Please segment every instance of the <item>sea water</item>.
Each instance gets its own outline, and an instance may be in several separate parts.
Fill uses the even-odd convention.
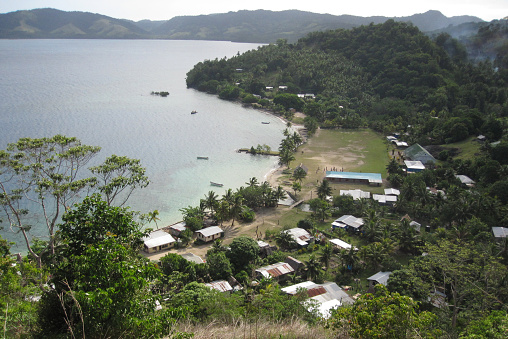
[[[255,44],[202,41],[126,40],[0,40],[0,145],[1,149],[23,137],[39,138],[60,134],[77,137],[84,144],[103,147],[94,161],[98,163],[113,154],[140,159],[151,182],[147,188],[136,191],[127,203],[132,209],[144,213],[155,210],[160,211],[158,226],[167,225],[181,220],[181,208],[198,205],[208,191],[213,190],[220,196],[229,188],[235,189],[243,185],[253,176],[262,182],[267,173],[276,166],[277,158],[267,156],[253,156],[236,152],[237,149],[266,144],[276,150],[283,136],[284,122],[274,116],[186,88],[185,75],[197,62],[232,56],[260,46]],[[19,238],[13,237],[4,223],[3,237],[19,242]],[[151,95],[151,91],[168,91],[171,95],[164,97]],[[210,181],[225,184],[222,188],[210,186]],[[43,229],[32,233],[44,235]],[[199,161],[198,156],[209,157]]]

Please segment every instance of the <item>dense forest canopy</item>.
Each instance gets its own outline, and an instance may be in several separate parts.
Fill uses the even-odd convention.
[[[409,126],[434,125],[412,131],[411,139],[422,144],[441,143],[447,141],[458,141],[472,134],[492,134],[490,121],[508,115],[507,97],[508,68],[494,68],[492,63],[486,61],[475,64],[469,63],[463,46],[446,34],[438,35],[434,41],[411,25],[390,20],[383,24],[363,26],[349,30],[340,30],[312,33],[295,44],[288,44],[282,41],[227,59],[205,61],[196,65],[188,74],[187,86],[218,95],[227,99],[241,99],[245,102],[256,103],[284,113],[289,107],[274,106],[270,100],[277,104],[277,96],[282,95],[279,86],[287,86],[285,94],[313,93],[316,100],[302,100],[302,110],[319,121],[323,127],[356,127],[368,125],[377,130],[389,133],[395,130],[406,132]],[[249,94],[262,96],[254,101]]]

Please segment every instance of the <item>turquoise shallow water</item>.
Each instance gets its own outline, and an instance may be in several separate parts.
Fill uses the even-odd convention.
[[[151,181],[147,188],[136,192],[127,203],[134,209],[145,212],[157,209],[160,213],[160,226],[181,220],[180,208],[197,204],[210,189],[221,195],[228,188],[236,189],[254,176],[261,180],[276,164],[276,157],[255,157],[235,152],[239,148],[267,144],[276,149],[283,136],[284,122],[273,116],[187,88],[185,84],[185,74],[199,61],[232,56],[257,47],[259,45],[224,42],[196,41],[109,40],[0,40],[0,122],[2,129],[0,144],[2,148],[22,137],[41,137],[59,134],[77,137],[85,144],[102,146],[102,150],[96,161],[100,161],[112,154],[123,155],[140,159]],[[171,94],[165,98],[150,95],[150,91],[167,91]],[[210,181],[224,183],[224,188],[211,187]],[[2,236],[17,240],[8,231],[4,230]],[[196,156],[207,156],[210,160],[198,160]],[[194,109],[198,114],[189,114]],[[271,121],[269,125],[260,122]]]

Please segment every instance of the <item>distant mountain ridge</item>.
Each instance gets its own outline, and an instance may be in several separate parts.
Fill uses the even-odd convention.
[[[48,8],[0,14],[0,38],[89,38],[112,39],[169,39],[192,40],[210,40],[265,43],[271,43],[281,38],[293,42],[313,31],[333,30],[340,28],[348,29],[362,25],[382,23],[389,19],[397,21],[411,22],[422,31],[432,31],[455,25],[471,22],[484,22],[480,18],[472,16],[461,16],[448,18],[438,11],[431,11],[406,17],[393,18],[380,16],[364,17],[344,15],[319,14],[295,10],[290,10],[277,12],[265,10],[231,12],[227,13],[193,16],[178,16],[166,21],[156,21],[144,20],[137,22],[113,18],[99,14],[84,12],[67,12]]]

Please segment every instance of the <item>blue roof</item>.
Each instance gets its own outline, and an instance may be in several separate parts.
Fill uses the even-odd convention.
[[[360,179],[372,181],[382,181],[382,178],[380,173],[373,173],[351,172],[343,172],[331,171],[327,171],[326,174],[326,178],[348,179]]]

